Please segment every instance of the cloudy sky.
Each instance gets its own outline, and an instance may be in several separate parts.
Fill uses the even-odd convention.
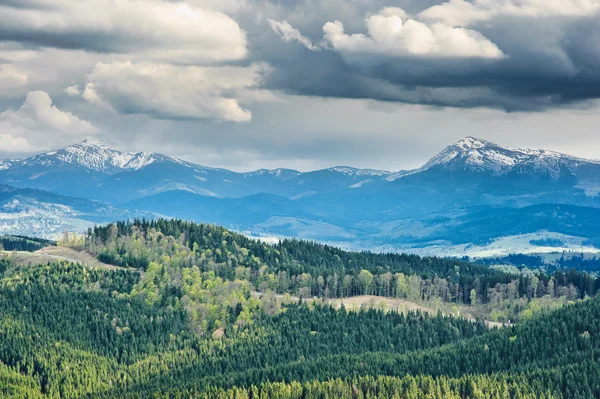
[[[447,145],[469,134],[510,146],[552,149],[584,157],[600,158],[600,0],[186,0],[2,0],[0,10],[0,157],[16,157],[56,148],[88,138],[125,150],[161,152],[205,165],[242,170],[283,167],[305,170],[340,165],[398,170],[418,166]]]

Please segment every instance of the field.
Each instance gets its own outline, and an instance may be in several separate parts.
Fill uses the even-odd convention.
[[[7,254],[16,265],[38,264],[52,262],[58,260],[64,260],[76,263],[81,263],[92,268],[99,268],[107,270],[112,270],[123,269],[120,267],[107,264],[100,261],[85,251],[79,251],[71,248],[58,246],[49,246],[34,252],[14,251],[2,251],[2,253]]]

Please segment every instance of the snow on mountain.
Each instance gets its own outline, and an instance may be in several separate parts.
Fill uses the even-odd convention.
[[[0,171],[2,170],[6,170],[10,168],[14,165],[20,163],[20,160],[0,160]]]
[[[101,143],[91,142],[86,140],[79,143],[68,146],[62,149],[35,155],[22,160],[10,160],[0,161],[0,170],[7,170],[15,167],[24,166],[35,166],[46,167],[59,166],[63,164],[68,164],[82,167],[89,170],[97,172],[112,173],[129,170],[137,170],[156,162],[163,161],[168,161],[180,163],[184,162],[160,154],[143,152],[122,152],[111,148]]]
[[[466,137],[449,146],[420,168],[410,171],[405,171],[390,175],[387,179],[391,181],[410,175],[434,169],[449,171],[456,171],[465,170],[479,172],[490,172],[495,175],[502,175],[510,172],[521,173],[546,173],[556,180],[564,170],[574,174],[581,165],[600,165],[600,161],[583,159],[551,151],[513,148],[496,144],[488,141],[472,137]]]
[[[10,160],[0,161],[0,182],[16,186],[39,188],[73,196],[97,199],[118,203],[145,195],[159,188],[164,191],[183,187],[194,192],[219,197],[241,197],[263,192],[292,198],[350,188],[356,193],[382,187],[378,182],[391,181],[429,171],[437,171],[433,174],[421,175],[426,179],[442,179],[456,175],[467,179],[463,181],[468,184],[470,176],[463,173],[482,172],[487,177],[496,176],[517,177],[517,181],[523,181],[522,177],[541,176],[545,182],[548,176],[558,181],[561,177],[568,177],[574,186],[592,196],[600,194],[600,162],[581,159],[550,151],[514,149],[471,137],[467,137],[449,146],[420,168],[392,173],[383,170],[361,169],[345,166],[338,166],[327,169],[305,172],[288,169],[265,169],[244,173],[203,166],[156,153],[142,152],[123,152],[99,143],[85,141],[56,150],[36,155],[23,160]]]
[[[351,188],[360,188],[364,185],[372,181],[373,180],[367,179],[369,180],[364,180],[354,184],[348,187]]]
[[[150,218],[155,217],[152,213],[119,208],[100,202],[57,195],[49,192],[29,189],[20,189],[0,184],[0,234],[7,235],[23,235],[46,238],[55,239],[66,230],[70,231],[83,232],[95,224],[101,224],[111,221],[145,217]]]
[[[137,153],[117,151],[100,143],[89,142],[88,140],[69,146],[61,150],[39,155],[40,158],[45,157],[51,160],[53,158],[61,161],[67,163],[80,165],[95,171],[108,171],[112,169],[119,169],[126,170],[139,169],[165,157],[157,154],[141,152]]]
[[[248,172],[244,173],[244,177],[269,176],[278,178],[283,177],[289,178],[290,177],[297,176],[301,174],[301,172],[290,169],[278,168],[276,169],[260,169],[252,172]]]
[[[229,175],[239,175],[244,178],[267,177],[286,180],[305,174],[296,170],[282,168],[274,169],[264,169],[243,173],[237,173],[225,169],[206,167],[157,153],[139,152],[122,152],[109,147],[101,143],[85,140],[79,143],[71,145],[61,149],[35,155],[23,160],[0,160],[0,171],[9,169],[18,166],[39,166],[45,168],[66,164],[79,166],[92,171],[105,173],[109,175],[123,171],[138,170],[157,162],[167,162],[180,165],[202,174],[217,172]],[[315,172],[334,172],[352,178],[364,176],[369,177],[385,177],[391,172],[369,169],[361,169],[343,166],[339,166]]]
[[[328,168],[327,171],[339,173],[350,177],[365,176],[387,176],[392,172],[387,171],[371,169],[361,169],[345,166],[338,166],[336,167]]]

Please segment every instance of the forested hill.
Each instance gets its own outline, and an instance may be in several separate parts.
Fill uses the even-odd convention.
[[[197,274],[206,274],[226,282],[245,281],[256,291],[310,298],[316,297],[325,299],[342,298],[359,295],[372,295],[405,299],[413,302],[479,305],[479,314],[484,313],[497,321],[515,320],[527,308],[533,298],[537,307],[552,305],[560,298],[562,303],[595,295],[600,288],[600,280],[586,273],[558,271],[551,275],[539,273],[508,274],[485,266],[453,259],[400,254],[378,254],[366,252],[351,252],[318,243],[296,240],[284,240],[272,245],[257,241],[218,226],[163,219],[151,221],[141,220],[117,223],[89,230],[85,248],[104,262],[148,270],[159,266],[165,270],[197,267]],[[145,286],[150,297],[160,297],[166,295],[158,284]]]
[[[465,282],[479,278],[483,285],[509,281],[510,277],[503,273],[480,265],[449,259],[432,257],[422,258],[416,255],[396,254],[376,254],[368,252],[349,252],[331,246],[300,240],[283,240],[273,246],[244,236],[214,225],[199,224],[178,220],[168,220],[161,219],[151,221],[139,220],[132,222],[121,222],[103,227],[98,227],[88,232],[88,248],[109,263],[121,265],[145,268],[156,253],[161,251],[152,244],[152,240],[160,240],[165,236],[174,237],[178,243],[187,246],[196,253],[202,252],[207,255],[202,266],[208,267],[208,263],[225,264],[232,267],[220,267],[216,272],[224,278],[234,278],[236,266],[243,265],[258,271],[264,265],[273,273],[286,272],[289,276],[307,274],[316,277],[333,276],[337,274],[339,279],[365,270],[375,275],[384,275],[390,273],[416,274],[424,278],[445,277],[457,282]],[[379,281],[373,281],[373,287],[366,287],[367,292],[377,292]]]
[[[596,299],[581,302],[553,312],[536,316],[513,327],[490,331],[481,324],[458,318],[412,313],[405,314],[375,310],[355,312],[329,307],[288,304],[271,315],[269,298],[255,301],[249,318],[240,318],[248,304],[227,306],[227,314],[233,325],[224,327],[221,334],[205,335],[195,329],[189,301],[195,294],[191,289],[180,299],[150,302],[133,294],[140,283],[140,275],[127,270],[103,271],[66,263],[22,267],[9,267],[0,278],[0,397],[15,398],[291,398],[494,398],[595,398],[600,394],[600,301]],[[212,286],[207,292],[219,291],[223,286]]]
[[[105,261],[128,268],[96,268],[60,261],[44,264],[12,262],[10,253],[0,260],[0,398],[215,398],[313,399],[328,398],[592,398],[600,396],[600,298],[594,298],[599,282],[590,275],[573,272],[552,274],[510,274],[455,260],[386,254],[352,253],[313,243],[287,240],[273,246],[255,241],[218,227],[170,220],[124,222],[92,229],[86,238],[65,235],[62,244],[90,252]],[[343,303],[363,294],[431,307],[439,312],[411,312],[402,307],[348,309]],[[483,322],[457,316],[475,309],[495,318],[519,321],[501,329],[490,329]]]

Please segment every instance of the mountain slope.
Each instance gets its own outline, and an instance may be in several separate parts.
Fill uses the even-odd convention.
[[[292,198],[312,195],[317,192],[334,190],[354,186],[359,187],[371,180],[383,180],[390,172],[344,167],[338,167],[306,173],[288,169],[258,170],[253,172],[241,173],[198,165],[160,154],[140,152],[136,153],[114,150],[100,143],[84,141],[58,150],[36,155],[23,160],[8,160],[0,162],[0,183],[21,187],[41,188],[63,194],[107,201],[117,204],[163,192],[176,190],[217,197],[242,197],[265,192]]]
[[[121,152],[110,148],[101,143],[90,142],[86,140],[80,143],[72,145],[60,150],[38,155],[31,158],[26,162],[31,163],[36,163],[48,166],[53,166],[53,164],[60,162],[77,165],[81,166],[90,170],[109,173],[115,171],[139,169],[154,162],[173,159],[160,154],[139,152],[140,153]]]
[[[156,153],[124,153],[100,144],[85,142],[23,160],[7,160],[0,164],[0,183],[23,187],[40,188],[73,197],[80,197],[169,216],[222,224],[232,228],[264,235],[292,236],[335,242],[355,248],[381,248],[403,250],[416,243],[421,246],[487,241],[509,234],[528,234],[544,230],[598,241],[587,224],[558,223],[543,212],[527,213],[527,207],[565,205],[573,205],[578,223],[600,207],[600,162],[542,150],[514,149],[471,137],[467,137],[449,146],[420,168],[396,173],[375,170],[338,167],[308,172],[285,169],[265,170],[243,173],[197,165]]]
[[[554,179],[559,179],[563,173],[570,173],[576,175],[579,170],[588,167],[600,167],[600,161],[583,159],[552,151],[511,148],[473,137],[466,137],[451,145],[435,156],[419,169],[389,176],[388,180],[392,181],[402,177],[424,172],[435,169],[450,172],[464,171],[479,172],[488,172],[494,175],[501,175],[510,173],[525,174],[540,174],[548,176]]]
[[[274,216],[283,216],[293,214],[299,217],[312,217],[308,213],[302,210],[295,201],[269,194],[260,194],[239,198],[228,198],[222,199],[199,195],[188,191],[174,190],[126,202],[125,206],[132,209],[149,210],[167,216],[173,216],[189,220],[200,220],[210,223],[240,228],[256,224]]]
[[[600,392],[600,366],[597,360],[600,347],[600,303],[597,297],[600,279],[575,272],[509,274],[480,265],[449,259],[343,251],[334,247],[294,240],[267,245],[213,225],[199,225],[178,220],[158,220],[94,227],[82,247],[120,267],[103,269],[62,262],[19,267],[5,259],[0,262],[0,392],[20,390],[20,397],[74,398],[290,398],[507,398],[593,398]],[[489,330],[482,322],[459,317],[477,309],[488,309],[503,320],[518,318],[517,324]],[[404,306],[412,301],[435,303],[442,311],[433,314],[409,312]],[[372,302],[359,311],[347,306],[365,292],[371,295]],[[400,307],[385,308],[376,302],[385,296],[400,302]],[[378,376],[402,376],[403,380],[389,378],[375,382]],[[326,306],[348,300],[344,306]],[[268,384],[260,390],[249,385]],[[579,302],[566,307],[567,300]]]
[[[24,235],[48,238],[55,238],[66,230],[81,232],[94,225],[120,219],[125,219],[139,217],[153,217],[152,213],[121,209],[105,203],[83,199],[64,196],[41,190],[16,188],[0,184],[0,232],[4,235]]]

